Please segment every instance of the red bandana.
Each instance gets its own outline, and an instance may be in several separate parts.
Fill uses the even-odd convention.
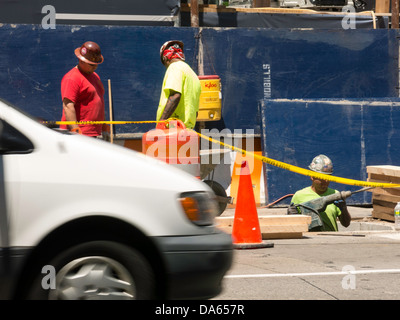
[[[175,44],[176,45],[171,46],[168,48],[163,52],[163,56],[167,58],[168,60],[177,59],[185,60],[185,57],[183,52],[179,45]]]

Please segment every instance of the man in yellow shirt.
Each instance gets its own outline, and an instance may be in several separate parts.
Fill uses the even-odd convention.
[[[169,118],[176,118],[181,120],[187,128],[193,129],[196,123],[197,115],[199,108],[199,102],[201,90],[201,85],[197,75],[185,61],[182,42],[177,40],[173,40],[165,42],[160,50],[160,57],[163,64],[167,69],[163,81],[160,99],[156,117],[157,121],[161,120],[165,120]]]
[[[292,197],[291,204],[288,209],[288,214],[295,214],[300,213],[295,206],[297,204],[302,203],[322,197],[330,195],[339,191],[329,188],[329,181],[311,177],[312,185],[296,192]],[[351,222],[351,217],[348,211],[346,202],[343,200],[333,204],[329,204],[326,208],[325,211],[320,213],[320,217],[323,224],[322,228],[315,228],[310,231],[338,231],[337,218],[344,227],[348,227]],[[325,155],[317,155],[312,161],[308,168],[313,171],[329,175],[333,173],[333,164],[329,157]]]

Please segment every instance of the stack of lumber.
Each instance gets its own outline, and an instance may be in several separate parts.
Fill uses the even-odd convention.
[[[372,215],[373,218],[385,220],[390,221],[394,221],[394,208],[399,201],[400,203],[400,188],[376,188],[371,190],[373,193],[372,198],[372,202],[373,206]],[[382,165],[375,166],[367,166],[368,181],[373,182],[379,182],[400,184],[400,166]]]
[[[287,239],[302,238],[304,232],[308,232],[308,227],[311,222],[311,216],[303,215],[266,215],[262,216],[259,216],[259,220],[260,228],[263,240],[268,239]],[[224,231],[228,233],[232,233],[232,229],[234,221],[234,217],[228,216],[230,217],[218,217],[215,219],[217,227]]]

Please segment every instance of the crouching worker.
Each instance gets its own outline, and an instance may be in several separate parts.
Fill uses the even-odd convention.
[[[298,214],[302,212],[294,205],[307,202],[315,199],[333,194],[340,191],[330,188],[329,187],[329,181],[311,177],[312,185],[297,191],[293,196],[288,210],[288,214]],[[341,200],[327,206],[324,212],[318,213],[324,226],[315,228],[309,231],[338,231],[337,221],[339,218],[340,223],[345,227],[349,226],[351,221],[351,217],[348,211],[345,200]],[[329,175],[333,173],[333,165],[331,160],[326,155],[319,155],[314,158],[309,166],[309,169],[316,172]]]

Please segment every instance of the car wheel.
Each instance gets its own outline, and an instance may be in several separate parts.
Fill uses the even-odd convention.
[[[226,192],[222,185],[215,181],[211,180],[204,180],[203,182],[207,184],[213,191],[217,197],[217,199],[219,207],[218,215],[221,215],[225,210],[227,206],[228,202],[228,200]]]
[[[143,255],[136,250],[119,243],[104,241],[95,241],[78,245],[68,249],[48,263],[56,269],[55,282],[54,288],[44,288],[42,283],[44,275],[39,276],[33,284],[28,299],[73,300],[120,300],[143,299],[153,299],[155,295],[155,287],[154,274],[151,267]]]

